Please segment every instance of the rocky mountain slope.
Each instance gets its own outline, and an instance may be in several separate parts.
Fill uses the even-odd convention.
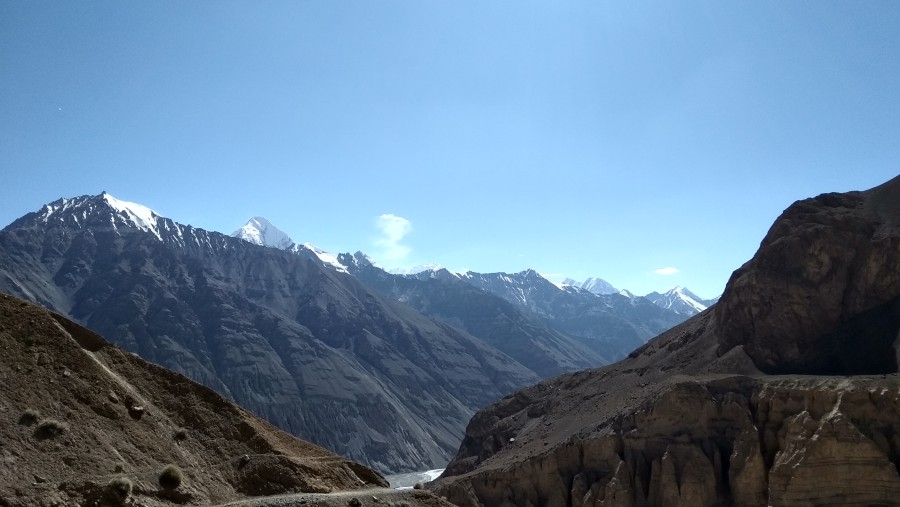
[[[120,505],[127,499],[131,505],[210,504],[263,495],[297,492],[319,492],[387,486],[386,481],[373,470],[293,437],[267,423],[209,389],[115,347],[96,334],[42,308],[5,295],[0,295],[0,499],[3,506],[64,505]],[[184,477],[176,488],[166,488],[160,482],[161,472],[169,464],[179,467]],[[108,485],[112,482],[130,490],[129,496]]]
[[[225,235],[178,224],[142,206],[122,201],[105,194],[56,201],[0,230],[0,290],[34,301],[65,315],[140,356],[185,375],[220,392],[284,430],[386,472],[442,467],[456,449],[465,424],[474,410],[540,378],[533,371],[467,333],[428,318],[316,258],[256,245]]]
[[[436,487],[458,505],[611,506],[687,506],[900,505],[900,378],[897,373],[900,344],[900,177],[873,189],[845,194],[826,194],[794,203],[775,222],[753,259],[733,273],[719,304],[656,338],[613,366],[560,376],[516,393],[477,413],[468,426],[463,444]]]

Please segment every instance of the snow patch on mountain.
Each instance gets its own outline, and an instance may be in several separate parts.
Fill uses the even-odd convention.
[[[339,260],[337,255],[327,252],[309,243],[305,243],[301,245],[294,245],[291,249],[292,251],[299,252],[303,249],[317,258],[324,264],[333,268],[339,271],[347,273],[348,272],[346,268]]]
[[[699,312],[705,311],[708,307],[700,302],[702,299],[689,291],[685,288],[676,286],[669,292],[674,292],[675,296],[682,301],[691,306]]]
[[[105,192],[100,195],[110,206],[114,210],[121,216],[138,228],[153,233],[158,239],[162,239],[158,226],[158,219],[162,217],[149,208],[143,205],[117,199]]]
[[[345,253],[338,254],[336,258],[343,267],[350,268],[365,268],[371,266],[379,269],[383,269],[376,261],[367,255],[360,251],[358,251],[353,254]]]
[[[69,208],[73,207],[82,201],[78,199],[71,199],[63,198],[58,201],[45,205],[43,209],[40,218],[46,224],[48,220],[54,213],[59,213],[67,211]]]

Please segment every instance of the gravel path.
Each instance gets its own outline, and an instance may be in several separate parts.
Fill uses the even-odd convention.
[[[355,499],[359,500],[360,504],[352,504],[364,507],[449,507],[453,505],[439,498],[429,491],[425,490],[401,490],[380,488],[362,490],[348,491],[325,494],[306,493],[274,496],[224,504],[218,507],[351,507],[351,501]]]

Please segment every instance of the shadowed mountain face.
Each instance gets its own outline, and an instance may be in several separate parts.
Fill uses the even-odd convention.
[[[209,389],[108,344],[103,338],[60,316],[10,296],[0,295],[0,455],[0,506],[65,505],[119,505],[107,485],[114,478],[127,478],[133,485],[133,505],[212,504],[254,496],[296,492],[321,492],[388,485],[385,480],[372,470],[284,433]],[[170,463],[182,469],[185,479],[174,491],[165,491],[159,484],[160,471]]]
[[[897,301],[900,295],[900,182],[899,178],[868,191],[824,195],[793,204],[776,221],[754,258],[735,272],[718,304],[650,341],[616,365],[556,377],[518,392],[477,413],[469,423],[463,443],[438,484],[438,490],[459,505],[637,506],[802,505],[896,505],[900,494],[900,376],[897,372],[900,326]]]
[[[68,316],[147,359],[184,374],[224,394],[282,429],[387,472],[442,466],[455,449],[465,423],[475,409],[539,378],[534,372],[468,334],[431,319],[362,285],[353,277],[295,253],[262,247],[231,237],[178,224],[145,208],[104,195],[60,200],[22,218],[0,231],[0,290],[34,301]]]

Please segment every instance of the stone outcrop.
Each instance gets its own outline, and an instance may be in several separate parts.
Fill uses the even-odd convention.
[[[897,354],[894,346],[900,321],[900,213],[897,208],[900,195],[900,178],[868,191],[843,194],[827,194],[797,202],[788,208],[771,228],[753,259],[734,272],[715,312],[722,351],[741,345],[761,370],[770,373],[819,373],[842,374],[897,372]]]
[[[756,256],[733,275],[719,304],[650,341],[620,362],[609,367],[560,376],[518,392],[474,415],[460,449],[435,487],[458,505],[611,506],[737,506],[900,505],[900,375],[896,372],[900,320],[900,177],[870,191],[825,195],[793,204],[774,224]]]

